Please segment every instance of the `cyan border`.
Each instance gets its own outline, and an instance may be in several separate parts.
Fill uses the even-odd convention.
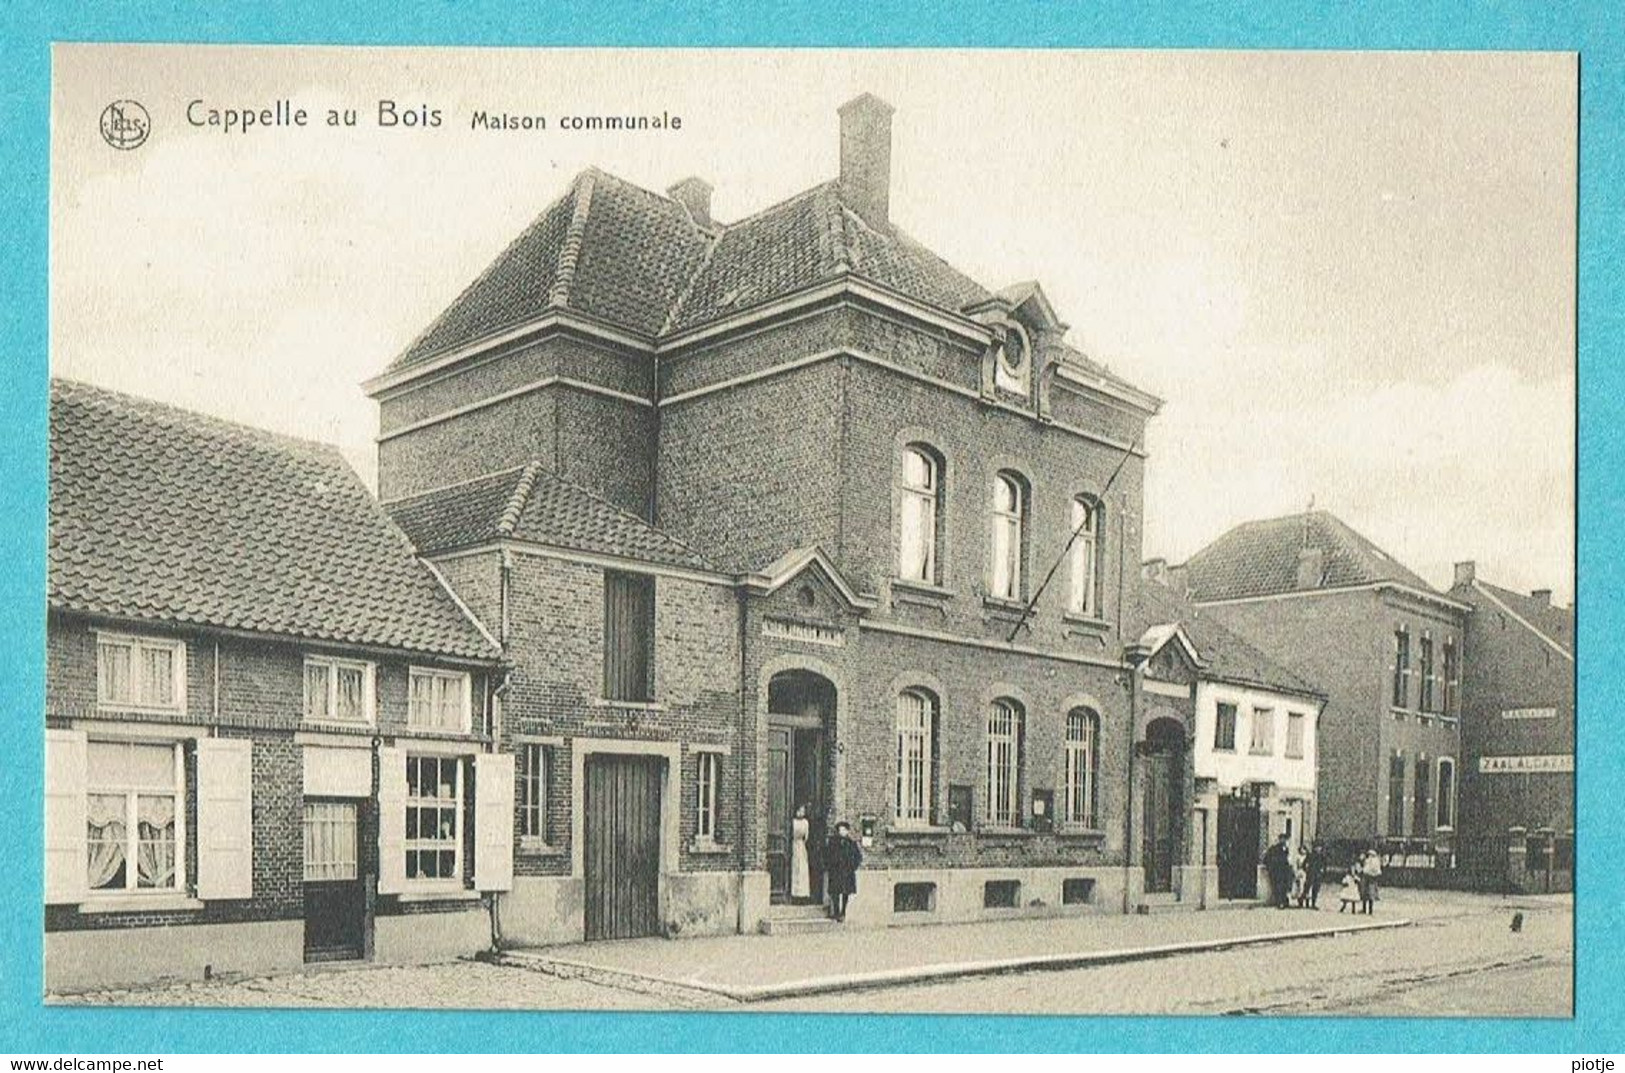
[[[1100,2],[827,0],[782,10],[767,2],[638,4],[624,0],[546,6],[482,0],[452,4],[357,0],[338,5],[306,0],[234,10],[216,3],[56,3],[10,4],[0,21],[6,76],[0,95],[0,211],[7,253],[0,267],[0,376],[7,428],[0,438],[0,648],[6,704],[0,728],[0,816],[6,817],[6,913],[0,915],[0,1051],[74,1052],[699,1050],[1018,1051],[1619,1051],[1625,1036],[1625,987],[1616,971],[1625,942],[1611,923],[1622,871],[1611,857],[1625,811],[1613,777],[1625,756],[1611,692],[1625,683],[1605,642],[1622,615],[1604,596],[1618,590],[1625,567],[1611,552],[1609,521],[1619,515],[1625,393],[1618,356],[1625,352],[1621,235],[1625,235],[1625,71],[1622,22],[1611,0],[1459,2],[1416,0],[1329,4],[1321,0],[1108,6]],[[112,1010],[44,1007],[40,1000],[40,805],[46,475],[47,240],[50,44],[54,41],[100,41],[483,45],[1112,47],[1349,49],[1556,50],[1581,52],[1579,543],[1580,874],[1587,890],[1577,910],[1577,1017],[1573,1022],[1488,1020],[917,1017],[738,1014],[574,1014],[384,1011]]]

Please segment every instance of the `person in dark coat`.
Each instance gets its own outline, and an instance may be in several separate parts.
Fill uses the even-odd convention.
[[[1279,909],[1289,908],[1289,898],[1294,879],[1295,872],[1288,847],[1288,836],[1284,832],[1273,845],[1265,852],[1264,862],[1271,889],[1272,904]]]
[[[1325,856],[1319,841],[1312,844],[1304,859],[1305,883],[1303,890],[1303,898],[1299,907],[1318,908],[1318,896],[1325,868]]]
[[[856,892],[856,873],[862,862],[862,852],[856,841],[852,839],[850,825],[843,821],[836,824],[835,833],[829,840],[826,848],[824,862],[827,890],[829,894],[831,915],[835,920],[844,922],[849,897]]]

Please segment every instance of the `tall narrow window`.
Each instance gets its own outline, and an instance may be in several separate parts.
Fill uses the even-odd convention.
[[[1071,516],[1071,531],[1072,543],[1070,552],[1071,582],[1069,609],[1073,613],[1097,618],[1101,615],[1098,603],[1098,560],[1099,508],[1089,499],[1078,497],[1072,501]]]
[[[1454,829],[1455,762],[1450,758],[1440,758],[1438,762],[1437,797],[1437,829]]]
[[[1404,834],[1405,800],[1405,781],[1406,765],[1403,753],[1396,750],[1390,758],[1389,776],[1388,825],[1387,835],[1396,837]]]
[[[1419,691],[1418,710],[1426,712],[1434,711],[1435,686],[1433,641],[1431,637],[1424,633],[1419,642]]]
[[[923,691],[910,689],[901,693],[897,700],[895,765],[896,771],[894,807],[897,821],[902,824],[923,824],[929,822],[933,791],[933,745],[936,703],[933,697]]]
[[[720,800],[721,754],[709,751],[697,753],[696,792],[696,839],[705,842],[714,842],[717,836],[718,824],[718,805]]]
[[[1214,746],[1215,750],[1234,751],[1236,746],[1237,705],[1220,701],[1216,707],[1216,718]]]
[[[1431,805],[1431,764],[1423,754],[1415,762],[1412,835],[1423,836],[1429,833],[1432,816]]]
[[[1300,759],[1304,757],[1305,730],[1307,719],[1303,713],[1295,712],[1289,712],[1287,718],[1287,727],[1285,749],[1285,757]]]
[[[1442,644],[1442,701],[1440,710],[1448,717],[1455,714],[1459,670],[1457,666],[1457,649],[1453,640],[1447,639]]]
[[[1095,793],[1098,726],[1098,715],[1089,708],[1077,708],[1068,713],[1065,740],[1065,796],[1063,817],[1066,823],[1084,827],[1096,827]]]
[[[545,840],[546,832],[547,752],[545,746],[537,743],[523,743],[518,746],[516,757],[516,802],[518,817],[518,832],[522,837]]]
[[[1409,634],[1403,627],[1394,633],[1394,658],[1392,684],[1392,706],[1399,708],[1408,707],[1409,697],[1410,653]]]
[[[604,575],[605,594],[604,673],[604,695],[607,700],[635,702],[647,702],[653,699],[655,609],[655,580],[652,576],[606,571]]]
[[[988,720],[984,820],[988,825],[998,827],[1013,827],[1018,825],[1021,817],[1018,785],[1020,765],[1021,709],[1014,701],[998,700],[992,704]]]
[[[406,851],[405,873],[408,880],[460,880],[462,791],[459,758],[409,755],[407,761]]]
[[[1274,728],[1274,711],[1268,708],[1254,707],[1252,714],[1251,736],[1249,754],[1254,755],[1269,755],[1273,754]]]
[[[992,556],[991,595],[999,599],[1017,600],[1022,596],[1024,541],[1025,488],[1020,478],[1010,473],[1000,473],[995,478],[993,488],[991,552]]]
[[[903,450],[900,498],[899,577],[933,585],[937,580],[937,533],[939,500],[941,492],[941,465],[936,456],[922,445],[913,444]]]

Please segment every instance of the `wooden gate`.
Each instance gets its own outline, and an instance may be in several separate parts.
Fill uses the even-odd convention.
[[[659,934],[658,890],[661,834],[661,783],[664,761],[658,757],[599,755],[586,757],[584,798],[585,938],[589,940],[638,937]]]
[[[1256,898],[1258,891],[1257,875],[1261,821],[1261,810],[1257,797],[1247,792],[1224,793],[1219,797],[1217,843],[1219,896],[1223,899],[1242,898]]]

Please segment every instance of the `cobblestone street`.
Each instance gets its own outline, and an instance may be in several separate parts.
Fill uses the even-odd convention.
[[[702,954],[701,939],[663,945],[664,981],[642,977],[635,968],[535,968],[464,961],[419,967],[327,968],[269,977],[180,983],[148,988],[52,997],[50,1001],[77,1004],[209,1006],[650,1010],[655,1009],[738,1009],[840,1012],[936,1012],[1245,1014],[1568,1016],[1572,1008],[1572,900],[1560,897],[1511,899],[1397,890],[1384,893],[1383,914],[1413,921],[1408,927],[1137,960],[1072,970],[983,976],[739,1005],[723,996],[684,986],[672,964],[690,950]],[[1195,926],[1236,932],[1238,918],[1256,922],[1257,933],[1281,928],[1281,917],[1302,926],[1305,914],[1256,910],[1166,918],[1102,918],[1101,927],[1140,926],[1147,947],[1177,929],[1188,935]],[[976,932],[922,927],[912,932],[938,955],[945,942],[969,943]],[[763,938],[741,948],[754,957],[791,947],[781,939]],[[876,933],[849,933],[843,938],[856,945],[874,945]],[[1315,915],[1325,925],[1349,920],[1325,908]],[[1523,913],[1522,931],[1510,930],[1512,913]],[[807,975],[828,975],[828,965],[808,966]]]

